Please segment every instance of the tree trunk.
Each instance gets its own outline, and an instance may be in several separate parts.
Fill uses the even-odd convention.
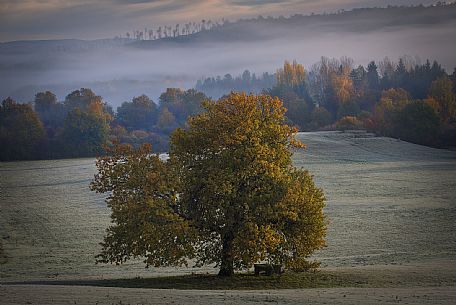
[[[220,269],[218,275],[221,276],[230,276],[234,275],[233,256],[233,248],[232,250],[234,237],[232,233],[228,233],[223,236],[222,244],[223,243],[222,249],[222,253]]]

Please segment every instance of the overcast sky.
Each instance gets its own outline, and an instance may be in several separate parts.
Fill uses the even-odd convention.
[[[261,15],[269,15],[276,16],[280,15],[307,14],[314,12],[333,11],[358,7],[385,6],[389,4],[399,5],[426,4],[436,2],[428,0],[401,0],[397,1],[381,0],[306,0],[302,1],[292,0],[176,0],[33,0],[0,0],[0,41],[7,41],[29,39],[59,39],[70,38],[87,39],[108,38],[122,35],[135,29],[149,28],[160,25],[169,25],[204,19],[219,20],[223,17],[230,20]]]

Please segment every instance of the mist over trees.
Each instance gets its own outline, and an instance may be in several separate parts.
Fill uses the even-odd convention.
[[[208,99],[204,94],[193,89],[185,90],[174,88],[170,88],[160,96],[160,105],[155,104],[150,98],[145,95],[138,96],[118,107],[116,112],[90,89],[82,88],[69,93],[62,102],[57,101],[56,95],[49,91],[37,93],[33,103],[20,104],[9,98],[3,101],[0,111],[0,143],[5,145],[0,156],[0,161],[31,159],[42,159],[84,157],[95,156],[104,154],[106,147],[116,142],[131,144],[136,148],[144,143],[151,143],[156,151],[162,152],[168,149],[168,137],[171,132],[178,127],[182,127],[189,116],[201,112],[201,102]]]
[[[279,35],[292,34],[309,29],[314,30],[324,24],[325,28],[322,32],[329,31],[343,32],[348,31],[362,33],[392,27],[401,27],[408,24],[416,25],[423,24],[434,25],[454,21],[454,12],[456,4],[452,2],[439,2],[434,5],[413,5],[409,6],[391,5],[384,7],[376,7],[356,8],[349,10],[340,10],[333,12],[302,14],[297,13],[290,16],[259,16],[255,18],[247,18],[229,21],[225,19],[219,21],[203,20],[199,22],[192,22],[181,24],[145,28],[127,33],[126,37],[144,42],[140,44],[133,44],[137,46],[148,47],[154,46],[147,40],[157,40],[164,39],[160,42],[166,43],[172,41],[168,38],[179,38],[174,41],[184,41],[188,42],[197,41],[216,41],[223,40],[232,42],[245,40],[260,36],[270,39]]]
[[[183,24],[168,25],[155,27],[146,27],[142,30],[134,30],[130,32],[126,32],[125,36],[127,39],[144,40],[156,40],[164,38],[174,38],[182,36],[194,35],[202,31],[210,30],[216,27],[219,27],[225,24],[226,20],[217,21],[207,20],[204,19],[199,22],[190,22]],[[120,35],[116,38],[122,38],[124,35]]]
[[[197,81],[195,88],[197,90],[203,92],[208,96],[217,99],[231,91],[242,92],[260,93],[266,89],[274,86],[276,81],[276,76],[267,72],[263,73],[260,77],[253,73],[246,69],[242,74],[234,77],[230,74],[226,74],[222,77],[220,76],[203,78]]]
[[[372,61],[365,67],[361,65],[355,66],[353,58],[343,57],[339,59],[322,57],[320,61],[310,66],[309,70],[299,63],[285,61],[284,66],[275,73],[276,83],[270,88],[263,91],[270,95],[280,97],[288,111],[286,115],[289,121],[303,131],[326,129],[365,129],[373,131],[380,135],[394,137],[420,144],[442,147],[455,146],[455,125],[456,113],[455,82],[456,70],[449,76],[437,61],[421,63],[418,59],[408,56],[403,56],[395,63],[387,57],[378,62]],[[206,86],[202,87],[200,81],[197,86],[210,96],[209,92],[228,93],[224,88],[224,81],[206,82]],[[250,82],[244,82],[246,92],[255,91],[254,87],[249,86]],[[422,138],[416,135],[422,133]]]
[[[456,69],[449,75],[437,61],[422,63],[415,58],[404,56],[395,62],[386,57],[379,62],[371,61],[366,67],[361,65],[355,66],[352,58],[344,57],[339,59],[323,57],[308,69],[296,61],[286,62],[273,74],[265,73],[260,79],[246,69],[242,75],[234,77],[227,73],[225,77],[207,78],[198,82],[195,89],[169,88],[160,95],[157,104],[144,94],[124,102],[114,111],[102,98],[89,89],[84,88],[70,92],[61,103],[51,91],[38,92],[33,102],[28,104],[19,104],[9,98],[3,101],[0,125],[0,139],[6,149],[2,150],[1,160],[62,158],[67,157],[85,157],[103,154],[106,147],[115,142],[130,144],[137,147],[144,143],[151,143],[154,151],[163,152],[169,150],[169,134],[178,127],[184,127],[188,117],[196,115],[203,111],[202,102],[216,96],[224,96],[239,89],[245,92],[261,92],[280,99],[287,110],[286,122],[302,131],[327,130],[365,129],[380,135],[398,138],[415,143],[437,147],[454,147],[456,143]]]
[[[308,68],[323,55],[329,57],[351,56],[357,63],[367,64],[371,58],[378,62],[385,56],[396,58],[404,54],[409,54],[423,58],[436,58],[448,70],[453,65],[456,42],[452,38],[456,28],[456,4],[447,4],[438,6],[393,7],[383,8],[366,8],[334,13],[306,15],[295,15],[287,17],[262,17],[232,21],[192,34],[173,37],[168,28],[168,37],[154,40],[142,40],[122,38],[104,39],[89,41],[69,39],[42,41],[16,41],[0,43],[0,98],[4,99],[9,96],[18,101],[32,101],[36,92],[52,91],[61,101],[70,92],[78,88],[90,88],[107,101],[115,108],[135,96],[144,94],[157,102],[160,94],[168,87],[190,88],[202,77],[231,74],[234,79],[246,69],[261,79],[263,71],[273,72],[286,58],[295,59]],[[158,28],[139,24],[135,31],[149,32],[152,28],[156,36]],[[271,88],[273,85],[260,85],[258,89]],[[210,96],[216,98],[222,95],[211,92]],[[180,23],[180,33],[187,26]],[[243,90],[240,86],[231,87],[235,90]]]

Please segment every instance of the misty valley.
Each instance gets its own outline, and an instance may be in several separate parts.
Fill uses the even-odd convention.
[[[387,57],[395,61],[405,55],[420,59],[422,65],[427,59],[439,61],[451,75],[454,64],[454,50],[456,46],[453,38],[456,27],[456,4],[441,6],[392,7],[386,8],[365,8],[336,13],[305,15],[296,14],[290,17],[265,17],[235,21],[215,21],[210,29],[174,37],[172,32],[166,37],[162,35],[160,39],[150,40],[148,35],[128,38],[122,33],[117,33],[122,37],[89,41],[70,39],[2,42],[0,46],[0,98],[10,97],[21,102],[31,102],[36,92],[51,90],[61,100],[69,93],[80,88],[90,88],[114,107],[144,93],[157,103],[159,95],[168,87],[193,88],[199,79],[220,75],[230,74],[237,77],[246,69],[260,77],[264,72],[273,73],[286,60],[296,60],[308,68],[322,57],[337,58],[344,56],[352,57],[356,66],[360,64],[366,66],[372,60],[378,62]],[[264,87],[247,88],[251,90],[271,88],[269,83]],[[153,31],[158,35],[158,26]],[[134,32],[145,32],[141,29]]]
[[[456,3],[428,0],[373,1],[217,0],[212,1],[142,0],[89,1],[81,0],[0,1],[0,303],[5,305],[148,304],[393,304],[454,304],[456,296],[456,94]]]

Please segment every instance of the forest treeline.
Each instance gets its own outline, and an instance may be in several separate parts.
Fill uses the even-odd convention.
[[[204,94],[193,89],[185,91],[180,89],[170,88],[159,97],[159,107],[150,98],[145,95],[138,96],[118,107],[116,112],[105,102],[91,90],[86,88],[82,88],[68,94],[63,101],[58,101],[56,95],[49,91],[37,93],[33,102],[22,104],[8,98],[2,101],[0,109],[0,161],[16,160],[45,159],[87,157],[103,154],[106,147],[116,141],[137,146],[143,143],[151,143],[156,151],[162,152],[167,150],[169,133],[176,128],[183,125],[188,116],[193,115],[201,111],[201,102],[207,99]]]
[[[403,57],[396,63],[387,58],[377,63],[373,61],[365,67],[361,65],[355,67],[352,59],[345,57],[336,60],[324,57],[307,70],[298,62],[287,62],[274,74],[264,74],[259,78],[247,71],[237,78],[228,74],[223,77],[208,78],[197,83],[196,88],[204,92],[193,89],[185,90],[170,87],[160,95],[158,105],[145,95],[138,96],[118,107],[115,111],[90,89],[83,88],[72,92],[61,101],[50,91],[37,93],[33,102],[22,104],[7,97],[0,106],[0,161],[15,160],[87,157],[102,154],[106,146],[116,141],[137,146],[143,143],[151,143],[155,151],[162,152],[168,150],[168,136],[175,128],[184,126],[187,117],[201,112],[201,102],[211,97],[216,98],[231,91],[262,92],[280,98],[288,110],[286,115],[289,123],[298,127],[300,131],[324,130],[367,129],[379,135],[394,137],[415,143],[437,147],[455,147],[456,141],[456,70],[450,75],[435,61],[422,64],[410,57]]]
[[[130,33],[131,32],[126,32],[125,36],[127,39],[144,40],[155,40],[165,38],[175,38],[181,36],[185,36],[194,34],[214,28],[219,27],[227,22],[224,18],[220,22],[218,21],[206,20],[204,19],[199,22],[190,22],[183,24],[176,24],[172,26],[167,25],[155,27],[144,27],[144,30],[134,30]],[[124,36],[121,35],[115,38],[121,38]]]
[[[290,123],[298,126],[301,131],[353,129],[367,129],[380,135],[398,138],[415,143],[437,147],[454,147],[456,143],[456,68],[451,75],[447,73],[437,61],[421,63],[415,58],[404,56],[396,62],[386,58],[377,63],[372,60],[366,67],[361,65],[355,67],[352,59],[345,57],[334,59],[323,57],[308,70],[302,65],[296,62],[287,62],[274,74],[274,86],[263,89],[264,93],[279,97],[288,109],[287,116]],[[246,92],[257,92],[260,81],[253,82],[251,78],[243,77],[249,73],[245,72],[242,77],[233,77],[229,74],[224,77],[208,78],[197,83],[196,88],[211,96],[229,92],[230,85],[235,90],[241,87]]]
[[[271,73],[265,72],[260,77],[246,69],[241,75],[233,76],[230,74],[226,74],[223,76],[209,77],[198,80],[196,84],[195,89],[204,93],[212,98],[217,99],[232,91],[241,92],[245,92],[260,93],[264,91],[264,89],[274,87],[276,83],[276,75]]]
[[[338,31],[343,30],[347,31],[362,32],[382,29],[386,27],[401,27],[407,24],[414,26],[422,24],[432,25],[451,22],[455,19],[454,14],[456,7],[456,3],[440,1],[433,4],[425,5],[421,4],[413,5],[389,5],[385,7],[372,7],[356,8],[349,10],[342,9],[333,12],[313,13],[306,15],[297,13],[290,16],[260,16],[253,18],[239,19],[230,21],[223,18],[215,21],[204,19],[199,22],[190,22],[183,24],[153,26],[146,26],[142,29],[136,29],[116,37],[121,38],[126,37],[126,41],[137,42],[143,42],[142,46],[153,46],[146,41],[151,41],[164,39],[169,41],[177,38],[178,41],[190,41],[194,39],[198,41],[208,40],[213,42],[220,40],[226,41],[251,40],[255,33],[265,37],[272,37],[278,33],[287,34],[315,29],[317,28],[321,31]],[[133,44],[137,46],[142,44]]]

